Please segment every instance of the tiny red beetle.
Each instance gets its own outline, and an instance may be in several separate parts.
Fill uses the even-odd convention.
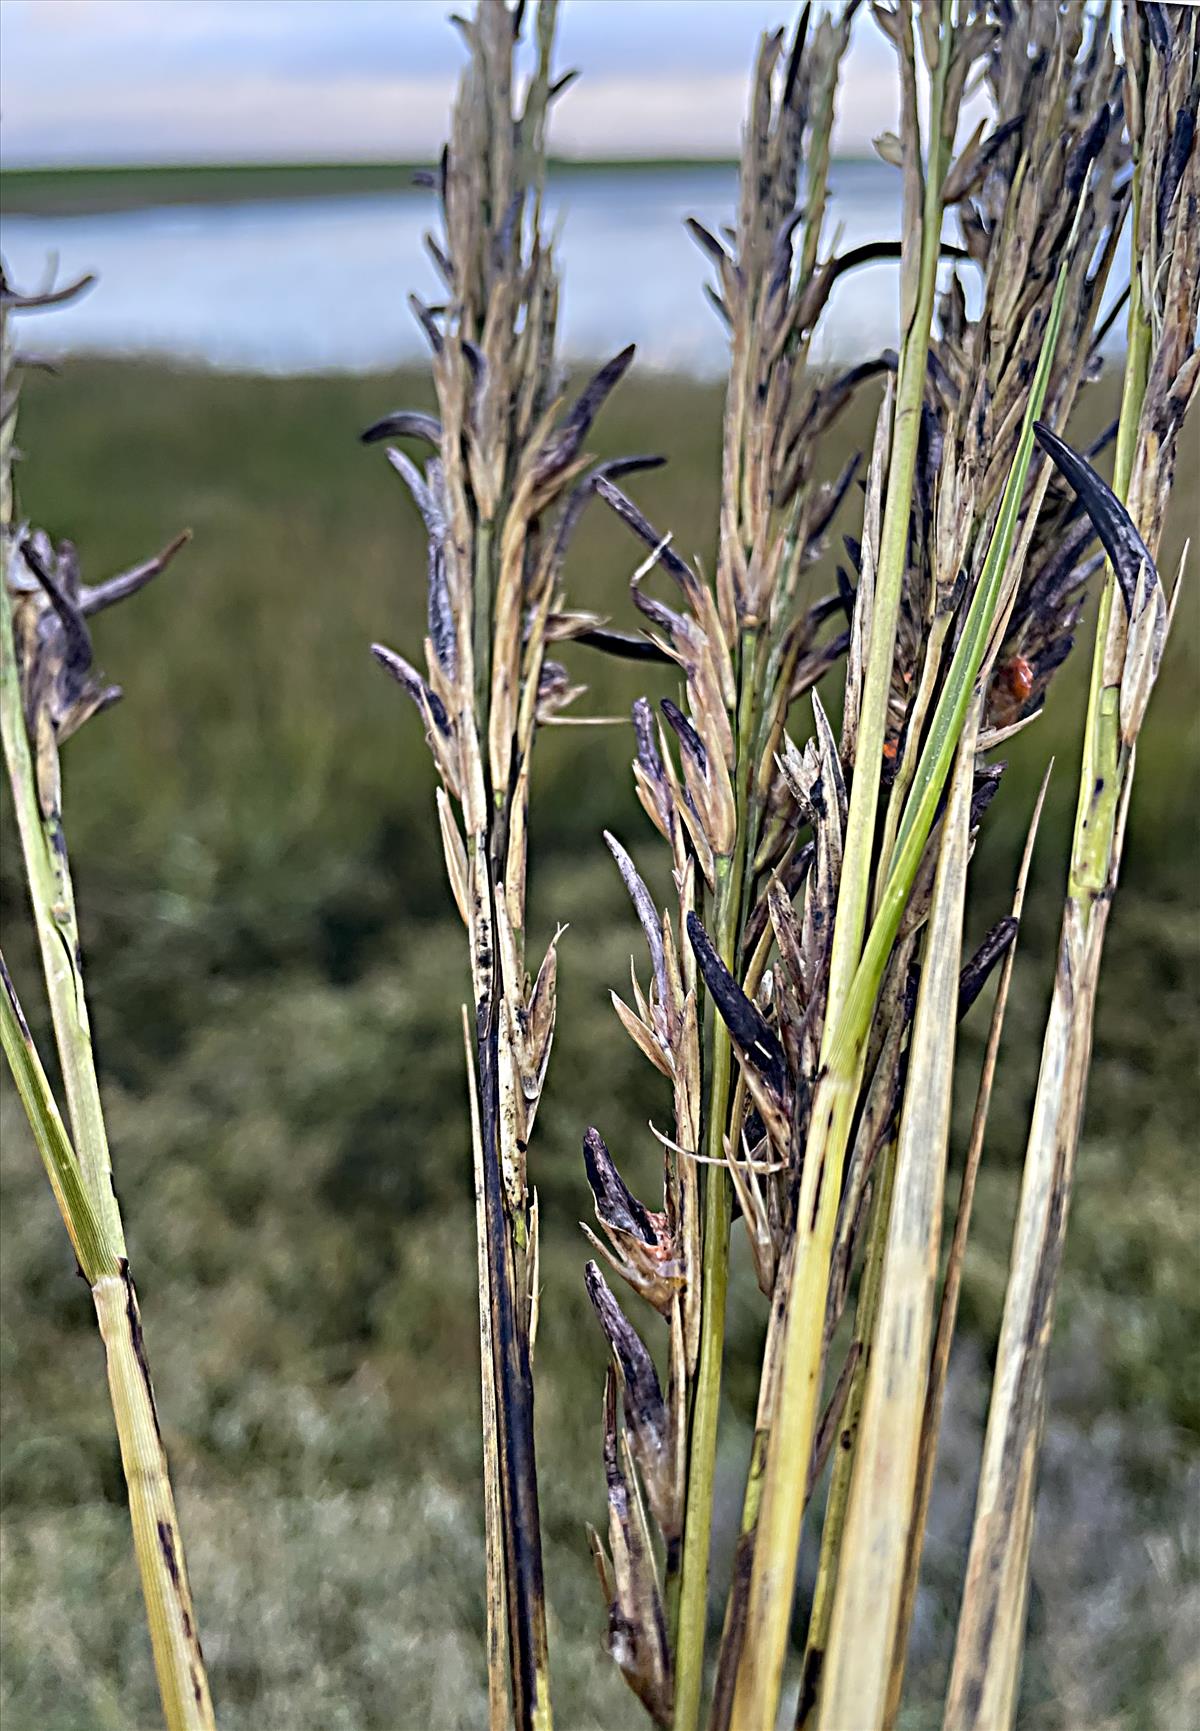
[[[1008,691],[1012,697],[1022,704],[1029,698],[1033,687],[1033,670],[1029,662],[1021,655],[1015,655],[1001,668],[1001,676]]]
[[[1027,659],[1018,653],[996,667],[988,709],[989,725],[1004,728],[1015,725],[1021,718],[1024,707],[1032,693],[1034,682],[1033,668]]]

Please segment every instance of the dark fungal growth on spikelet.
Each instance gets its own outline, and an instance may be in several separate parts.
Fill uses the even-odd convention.
[[[105,684],[95,669],[89,619],[101,610],[133,594],[162,572],[191,536],[185,531],[154,557],[93,586],[82,583],[77,549],[66,539],[55,546],[43,530],[18,530],[6,554],[5,567],[11,596],[15,645],[27,729],[36,754],[40,797],[47,813],[57,805],[57,748],[92,717],[121,699],[121,687]]]
[[[656,1725],[666,1728],[671,1725],[673,1700],[667,1627],[657,1579],[652,1539],[638,1485],[638,1475],[627,1432],[619,1425],[617,1394],[619,1374],[611,1365],[606,1374],[603,1415],[603,1457],[608,1509],[608,1548],[590,1523],[587,1532],[600,1585],[608,1610],[607,1643],[611,1656]]]

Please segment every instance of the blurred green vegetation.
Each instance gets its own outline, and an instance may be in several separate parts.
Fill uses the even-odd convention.
[[[0,207],[6,215],[30,214],[64,216],[169,205],[326,198],[371,194],[392,194],[408,185],[415,170],[431,164],[389,162],[328,162],[6,168],[0,174]],[[609,159],[550,158],[550,170],[556,179],[617,169],[622,173],[717,167],[736,169],[735,159],[658,157],[641,159],[621,158]]]
[[[482,1565],[474,1247],[458,1012],[467,985],[462,935],[445,889],[426,752],[414,710],[366,654],[373,637],[415,654],[424,632],[423,551],[415,512],[380,453],[358,447],[357,431],[388,408],[428,401],[428,384],[410,377],[249,379],[97,361],[27,383],[20,421],[22,510],[77,545],[94,580],[191,527],[196,539],[161,583],[99,623],[98,657],[129,695],[66,748],[66,807],[114,1156],[218,1707],[226,1731],[453,1731],[483,1722]],[[1184,600],[1141,756],[1127,855],[1099,1006],[1094,1075],[1060,1314],[1022,1726],[1182,1726],[1194,1706],[1200,1391],[1195,1134],[1200,615],[1194,581]],[[602,1616],[581,1527],[603,1518],[598,1425],[605,1351],[582,1294],[580,1220],[591,1213],[577,1148],[585,1124],[599,1125],[633,1183],[652,1199],[657,1158],[646,1120],[667,1121],[667,1093],[622,1035],[606,1001],[640,943],[599,830],[614,827],[660,885],[663,861],[630,789],[628,728],[548,729],[534,765],[530,962],[561,920],[559,1032],[531,1158],[545,1234],[538,1415],[560,1723],[571,1731],[642,1723],[599,1646]],[[2,1100],[3,1643],[0,1710],[12,1731],[151,1727],[157,1715],[98,1343],[88,1301],[10,1089]],[[1036,783],[1048,753],[1058,758],[1026,920],[980,1197],[914,1653],[912,1731],[930,1724],[948,1658],[1026,1123],[1052,969],[1088,652],[1086,630],[1043,719],[1020,739],[976,857],[970,920],[980,930],[1004,911]],[[719,391],[654,376],[624,383],[596,428],[596,454],[661,449],[672,463],[634,486],[651,519],[711,565],[719,468]],[[736,1517],[765,1316],[738,1240],[720,1490],[723,1557]],[[567,568],[573,599],[629,620],[625,583],[639,553],[596,505]],[[7,808],[0,878],[6,953],[36,1023],[41,998]],[[625,715],[646,674],[575,652],[588,714]],[[1196,524],[1196,429],[1192,430],[1165,569]],[[988,1010],[981,1005],[963,1031],[960,1152]],[[874,404],[863,402],[827,451],[827,473],[867,439]],[[1103,424],[1116,397],[1110,380],[1094,389],[1080,431]]]

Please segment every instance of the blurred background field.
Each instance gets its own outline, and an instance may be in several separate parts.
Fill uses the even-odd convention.
[[[366,654],[373,637],[414,653],[423,634],[423,552],[415,513],[380,453],[358,447],[358,430],[387,409],[429,400],[420,375],[256,377],[79,359],[59,379],[31,376],[21,411],[21,501],[28,518],[76,541],[94,580],[191,527],[196,538],[164,581],[100,622],[98,659],[128,695],[66,748],[66,805],[113,1148],[218,1708],[227,1731],[467,1731],[485,1716],[475,1268],[458,1009],[467,981],[433,821],[433,779],[414,710]],[[1200,1591],[1200,1305],[1196,1174],[1200,607],[1192,575],[1145,741],[1100,1004],[1087,1130],[1058,1326],[1021,1727],[1029,1731],[1177,1727],[1193,1721]],[[640,943],[600,828],[616,829],[651,878],[662,864],[631,791],[629,727],[548,730],[535,765],[531,955],[562,920],[558,1039],[532,1157],[545,1236],[538,1413],[560,1723],[570,1731],[617,1731],[640,1716],[600,1649],[602,1613],[580,1522],[603,1516],[598,1423],[605,1351],[583,1294],[581,1130],[592,1121],[646,1192],[657,1162],[647,1122],[668,1105],[608,1008]],[[152,1680],[94,1321],[17,1105],[6,1087],[0,1160],[3,1624],[0,1711],[10,1731],[133,1731],[157,1721]],[[1016,743],[974,867],[971,921],[980,931],[1003,911],[1043,760],[1058,755],[1024,931],[966,1278],[967,1336],[955,1364],[906,1728],[924,1731],[948,1660],[1023,1142],[1057,928],[1088,648],[1087,629],[1045,717]],[[597,428],[595,451],[663,450],[671,463],[634,487],[650,517],[711,568],[719,456],[720,388],[634,370]],[[722,1440],[719,1569],[727,1564],[752,1415],[763,1308],[736,1234],[729,1413]],[[567,569],[573,599],[629,625],[630,542],[595,506]],[[7,826],[0,875],[5,949],[27,1004],[40,1003],[16,854]],[[624,716],[645,675],[575,652],[587,713]],[[1197,428],[1182,455],[1167,570],[1196,521]],[[962,1036],[960,1153],[986,1018],[977,1009]],[[868,436],[873,404],[864,400],[821,460],[830,475]],[[1116,412],[1111,378],[1087,398],[1085,433]]]

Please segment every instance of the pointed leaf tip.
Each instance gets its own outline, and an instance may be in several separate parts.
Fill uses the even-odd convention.
[[[1124,504],[1091,465],[1044,423],[1037,421],[1033,430],[1040,445],[1075,492],[1088,515],[1112,565],[1125,601],[1127,613],[1132,616],[1140,571],[1147,569],[1152,586],[1158,582],[1158,573],[1153,559]]]
[[[360,442],[368,445],[399,437],[416,437],[424,439],[436,449],[440,447],[441,435],[441,425],[434,416],[419,411],[399,410],[383,417],[371,425],[359,435]]]

